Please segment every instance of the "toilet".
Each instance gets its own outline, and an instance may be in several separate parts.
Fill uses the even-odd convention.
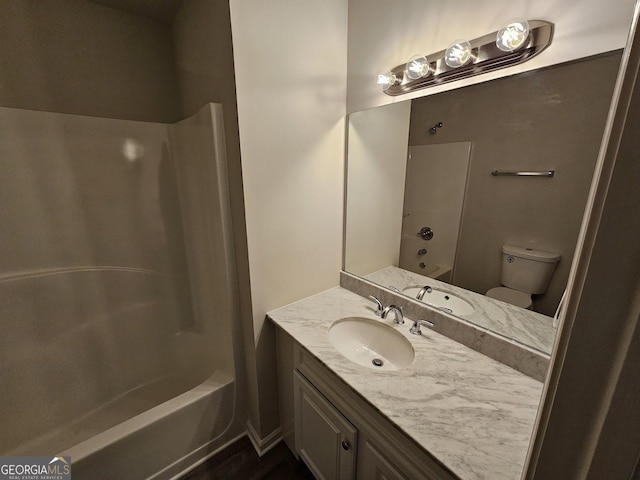
[[[555,268],[561,257],[560,254],[510,245],[503,245],[502,250],[501,276],[500,281],[503,286],[492,288],[487,291],[486,296],[523,308],[532,310],[532,294],[543,294],[547,289]]]

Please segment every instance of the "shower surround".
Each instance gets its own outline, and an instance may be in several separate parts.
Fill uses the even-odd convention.
[[[2,427],[0,455],[71,454],[74,476],[91,477],[91,472],[123,478],[166,477],[229,441],[234,436],[236,379],[233,349],[233,319],[237,314],[237,292],[229,211],[223,125],[221,105],[208,104],[190,118],[171,125],[4,108],[0,108],[0,312],[0,423]]]

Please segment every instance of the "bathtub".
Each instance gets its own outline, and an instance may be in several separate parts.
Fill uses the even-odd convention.
[[[216,372],[209,378],[195,387],[63,451],[58,454],[70,456],[72,461],[72,477],[76,479],[110,479],[127,480],[176,478],[189,467],[235,440],[226,435],[234,422],[235,384],[232,378],[220,372]],[[111,410],[119,407],[117,400]]]

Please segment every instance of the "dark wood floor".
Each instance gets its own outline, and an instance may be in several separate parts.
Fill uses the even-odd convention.
[[[314,480],[313,476],[304,463],[296,460],[284,442],[280,443],[260,458],[256,453],[248,437],[244,437],[179,479],[182,480]]]

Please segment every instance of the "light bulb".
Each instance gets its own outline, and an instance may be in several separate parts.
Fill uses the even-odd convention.
[[[405,74],[409,79],[414,80],[424,77],[428,76],[431,70],[430,65],[426,57],[421,55],[416,55],[411,57],[407,63],[405,69]]]
[[[465,40],[457,40],[448,47],[445,52],[445,64],[452,68],[457,68],[466,65],[472,59],[471,46],[469,42]]]
[[[530,29],[529,28],[529,23],[525,20],[513,20],[509,22],[497,33],[496,44],[499,49],[506,52],[512,52],[522,47],[526,42],[529,36]]]
[[[376,83],[384,89],[386,89],[392,85],[396,83],[397,77],[393,72],[389,71],[385,71],[377,74],[377,79]]]

